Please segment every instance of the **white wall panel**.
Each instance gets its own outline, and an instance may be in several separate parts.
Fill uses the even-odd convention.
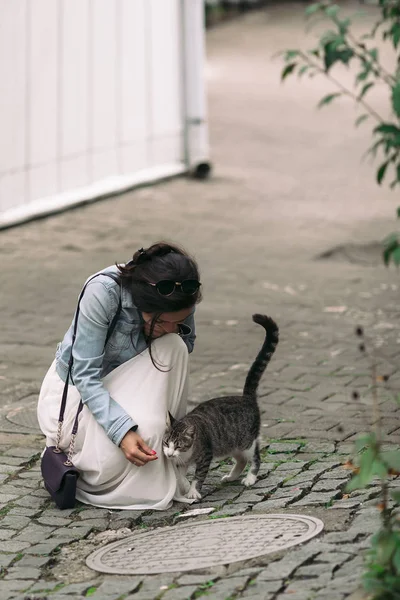
[[[30,23],[29,43],[28,54],[29,58],[28,77],[29,109],[28,113],[29,123],[29,161],[31,165],[40,165],[55,161],[57,156],[57,126],[58,104],[57,92],[58,88],[57,79],[58,57],[58,25],[57,10],[60,3],[53,0],[28,0]],[[41,194],[38,186],[33,197],[37,198]]]
[[[149,72],[151,79],[151,93],[153,137],[166,134],[170,134],[180,129],[182,124],[182,109],[181,105],[182,91],[181,83],[182,77],[181,66],[180,17],[179,8],[180,4],[179,0],[170,0],[166,2],[162,0],[148,0],[147,4],[151,23],[151,61],[149,67]]]
[[[98,160],[96,154],[99,150],[106,151],[116,147],[117,140],[116,91],[116,67],[117,61],[116,46],[116,2],[108,0],[96,0],[91,2],[91,13],[90,18],[92,30],[91,35],[92,41],[91,52],[92,52],[90,65],[91,71],[91,102],[92,109],[91,140],[93,151],[93,167],[92,180],[114,174],[118,171],[114,153],[109,153],[110,161]]]
[[[145,28],[145,4],[147,0],[122,0],[120,12],[121,17],[120,28],[119,56],[120,98],[119,133],[121,143],[140,142],[146,139],[148,119],[148,115],[150,108],[147,98],[146,89],[148,74],[146,68],[146,36],[151,35]]]
[[[25,0],[0,0],[0,129],[1,133],[0,154],[0,173],[22,168],[25,163],[25,143],[26,131],[25,108],[25,89],[26,75],[25,70],[26,48],[26,13]]]
[[[89,14],[89,0],[69,0],[60,3],[62,12],[61,16],[62,26],[60,46],[61,50],[60,63],[60,71],[61,81],[60,90],[61,96],[60,100],[61,152],[62,157],[79,154],[86,153],[88,146],[88,40]]]
[[[193,0],[129,0],[0,0],[0,226],[27,218],[33,214],[45,214],[54,207],[69,205],[118,189],[126,189],[131,185],[184,171],[183,150],[184,141],[183,86],[184,58],[182,54],[182,7]]]
[[[61,190],[66,191],[82,187],[88,184],[88,162],[86,152],[80,156],[74,157],[63,158],[59,165],[60,171],[59,177]]]
[[[24,203],[26,182],[26,173],[22,170],[18,170],[20,171],[0,174],[0,207],[2,211],[13,209]]]

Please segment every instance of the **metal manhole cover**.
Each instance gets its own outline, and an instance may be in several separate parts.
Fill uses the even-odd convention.
[[[6,420],[16,425],[29,429],[40,431],[37,418],[37,400],[33,405],[31,404],[28,406],[22,406],[12,409],[6,416]]]
[[[321,520],[305,515],[268,514],[255,516],[235,517],[162,528],[146,533],[136,533],[99,549],[87,557],[86,564],[94,570],[105,573],[120,574],[149,574],[188,571],[224,564],[229,564],[276,552],[304,542],[321,532],[324,526]]]

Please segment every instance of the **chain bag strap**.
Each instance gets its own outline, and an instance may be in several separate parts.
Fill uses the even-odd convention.
[[[68,371],[63,391],[59,415],[56,438],[56,446],[46,447],[41,463],[41,469],[45,486],[55,501],[59,508],[73,508],[75,504],[76,484],[79,472],[74,466],[72,462],[76,437],[78,429],[79,417],[83,407],[82,399],[80,399],[71,434],[71,438],[67,455],[60,447],[61,437],[68,392],[69,380],[73,381],[72,375],[73,359],[73,346],[75,341],[81,300],[88,284],[96,277],[100,275],[104,275],[109,277],[119,283],[118,277],[109,273],[99,273],[90,278],[83,288],[79,297],[75,316],[71,348],[71,354],[68,366]],[[115,315],[108,329],[105,346],[113,332],[122,308],[122,300],[120,295],[118,307]]]

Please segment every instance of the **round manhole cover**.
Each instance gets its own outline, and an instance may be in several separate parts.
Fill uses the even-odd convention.
[[[6,420],[14,424],[31,430],[40,431],[37,418],[37,398],[34,403],[30,403],[29,405],[22,406],[12,409],[6,416]]]
[[[99,549],[87,557],[86,563],[89,567],[99,572],[117,574],[149,574],[188,571],[245,560],[283,550],[306,541],[318,534],[323,528],[323,521],[312,517],[299,515],[267,514],[263,515],[229,518],[162,528],[146,533],[136,533]]]

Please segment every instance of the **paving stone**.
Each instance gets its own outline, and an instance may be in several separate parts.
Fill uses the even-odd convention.
[[[108,509],[96,508],[86,508],[80,511],[78,516],[83,520],[92,519],[104,518],[108,518],[111,516],[116,516],[116,514],[122,514],[120,513],[113,513],[113,511]],[[123,511],[124,518],[134,518],[140,516],[145,511]],[[74,511],[72,510],[68,513],[70,514]],[[66,513],[63,511],[63,515]],[[55,514],[52,516],[56,516]]]
[[[90,519],[79,521],[79,526],[89,527],[92,529],[101,531],[105,531],[108,527],[108,519],[104,519],[98,518],[96,519]]]
[[[230,576],[230,577],[225,578],[218,581],[208,590],[209,592],[208,596],[210,596],[214,600],[225,600],[244,588],[249,578],[247,576],[241,577]],[[186,597],[181,596],[182,600],[185,598],[190,598],[190,596]],[[165,595],[162,597],[165,598]],[[207,598],[207,595],[204,597]]]
[[[3,540],[8,540],[14,537],[17,533],[17,531],[16,530],[6,529],[0,529],[0,540],[5,541]],[[1,527],[1,523],[0,525]]]
[[[282,559],[284,560],[277,561],[270,564],[263,570],[261,572],[257,578],[257,582],[266,581],[270,581],[287,579],[295,570],[300,564],[296,561],[286,559]]]
[[[40,472],[29,470],[31,471],[23,471],[18,474],[18,477],[24,479],[31,479],[36,481],[40,481],[42,479],[41,474]]]
[[[6,580],[2,579],[4,580],[0,580],[0,597],[2,600],[10,597],[11,592],[19,592],[23,590],[27,590],[34,582],[34,580]]]
[[[336,468],[334,469],[326,472],[321,475],[321,479],[350,479],[351,475],[351,474],[348,469],[340,468],[338,469]]]
[[[24,552],[25,554],[42,555],[46,555],[51,554],[54,550],[58,548],[60,544],[60,541],[55,539],[51,539],[41,543],[32,545],[30,548],[26,546]]]
[[[334,490],[342,489],[345,485],[345,481],[341,479],[323,479],[314,484],[313,489],[312,487],[313,492],[326,492]]]
[[[16,467],[24,465],[27,461],[26,459],[2,455],[0,461],[1,459],[1,465],[8,466],[12,466]]]
[[[25,527],[30,524],[30,519],[26,516],[13,516],[9,514],[4,518],[0,522],[0,526],[3,528],[9,528],[15,530],[19,530]]]
[[[49,537],[56,529],[53,527],[48,527],[43,525],[39,525],[32,523],[26,527],[16,536],[15,540],[28,541],[33,544],[43,541]]]
[[[37,522],[43,525],[58,527],[61,527],[66,526],[73,522],[71,519],[67,519],[62,517],[57,517],[43,516],[39,518],[38,517]]]
[[[298,471],[300,472],[303,467],[307,464],[305,461],[298,460],[295,461],[291,461],[285,462],[280,465],[276,468],[275,472],[279,473],[283,471]]]
[[[7,569],[7,575],[5,576],[5,580],[19,580],[30,579],[34,580],[40,577],[41,573],[39,568],[29,567],[14,566]]]
[[[314,578],[318,578],[322,574],[326,574],[328,570],[332,571],[334,565],[331,566],[324,563],[322,564],[316,563],[310,564],[312,565],[303,566],[296,570],[295,575],[296,578],[300,578],[304,577],[307,578],[311,577]]]
[[[223,516],[231,516],[240,515],[249,510],[250,504],[240,503],[233,503],[235,504],[230,504],[223,506],[220,510],[213,513],[212,518]]]
[[[97,588],[100,584],[99,579],[93,579],[75,583],[64,585],[61,589],[60,587],[59,593],[65,596],[70,596],[75,594],[78,595],[85,595],[87,590],[93,587]],[[57,583],[58,585],[61,583],[57,581]]]
[[[320,505],[320,506],[328,504],[334,499],[335,495],[332,491],[328,493],[311,493],[307,495],[299,501],[290,506],[296,507],[303,506],[311,506]]]
[[[192,574],[185,574],[179,577],[176,581],[178,585],[193,585],[200,586],[212,580],[214,578],[209,574],[198,574],[194,573]]]
[[[143,578],[144,577],[131,577],[127,578],[114,576],[113,578],[108,578],[101,583],[97,589],[91,596],[95,600],[102,596],[106,597],[109,600],[116,600],[123,595],[136,590],[139,586]],[[196,586],[194,586],[195,590]]]
[[[189,600],[197,589],[197,585],[187,585],[189,586],[178,587],[170,589],[165,592],[162,597],[165,600]]]
[[[16,494],[8,494],[2,493],[0,490],[0,504],[6,504],[18,498],[18,495]]]
[[[45,565],[50,561],[49,557],[45,556],[40,556],[24,555],[17,563],[18,567],[41,567]]]
[[[292,486],[293,486],[307,482],[308,482],[312,485],[317,476],[318,475],[308,471],[305,471],[283,482],[283,487]]]
[[[329,510],[343,509],[348,510],[355,509],[359,507],[360,507],[361,503],[359,500],[352,500],[340,499],[334,501],[333,505],[329,507]]]
[[[238,496],[233,502],[235,505],[238,501],[239,503],[248,504],[256,504],[262,500],[265,495],[263,492],[256,493],[250,489],[251,490],[247,490]]]
[[[55,530],[53,537],[54,539],[63,537],[71,539],[81,539],[87,535],[92,529],[90,526],[74,526],[72,527],[65,527]],[[54,527],[53,530],[54,532]]]
[[[293,443],[289,442],[287,443],[273,443],[269,445],[268,449],[268,453],[293,453],[297,451],[301,446],[301,444],[299,443]]]
[[[7,516],[14,517],[14,516],[31,517],[37,514],[39,510],[33,509],[32,509],[20,506],[13,506],[15,507],[11,508],[7,514]]]
[[[251,513],[263,513],[274,510],[278,509],[283,508],[288,504],[289,500],[287,497],[274,500],[273,496],[272,498],[261,502],[253,506]]]
[[[6,567],[17,558],[18,554],[6,554],[0,553],[0,569]]]
[[[31,460],[32,457],[39,456],[41,451],[36,448],[18,447],[14,447],[4,452],[3,456],[11,456],[21,458],[25,458],[29,460]]]
[[[327,453],[331,454],[331,453],[335,452],[335,444],[331,442],[324,442],[322,441],[320,442],[312,440],[314,441],[307,441],[305,445],[301,450],[302,451],[316,453]]]
[[[6,548],[7,552],[12,553],[19,552],[23,550],[26,550],[31,544],[28,542],[22,541],[18,541],[14,539],[12,540],[7,540]]]
[[[29,588],[29,594],[34,594],[32,593],[48,590],[53,590],[60,585],[60,581],[51,581],[41,580],[39,579],[38,581],[34,583],[34,585]],[[52,594],[51,598],[55,598],[56,597]]]
[[[29,508],[35,509],[39,509],[45,505],[48,501],[48,499],[36,497],[29,495],[21,498],[18,498],[15,502],[16,505]]]

